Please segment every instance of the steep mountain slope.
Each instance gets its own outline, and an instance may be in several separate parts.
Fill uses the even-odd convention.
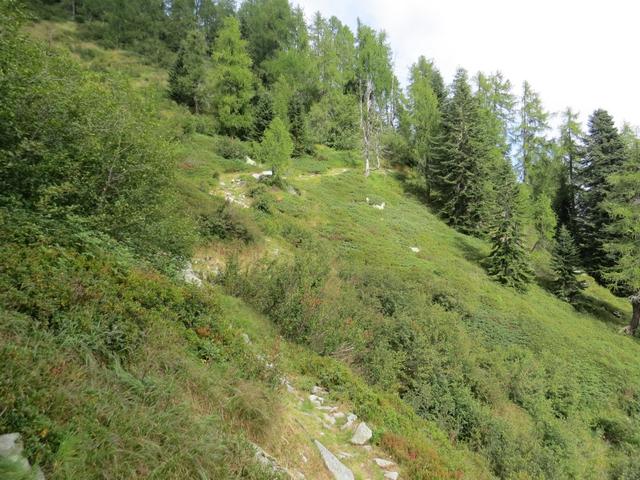
[[[481,265],[490,247],[482,240],[459,234],[441,222],[421,200],[421,180],[401,172],[380,169],[365,179],[357,152],[337,152],[318,145],[313,155],[294,160],[282,185],[253,177],[269,167],[248,164],[241,153],[251,148],[236,141],[230,155],[229,140],[209,134],[207,120],[175,106],[164,94],[166,74],[129,53],[104,49],[77,39],[74,24],[42,23],[30,27],[33,35],[68,48],[87,68],[119,77],[155,100],[163,111],[158,123],[176,138],[179,207],[198,224],[200,241],[192,264],[204,285],[186,285],[180,272],[160,271],[122,246],[71,222],[61,225],[6,209],[0,217],[2,240],[0,354],[2,368],[0,432],[21,431],[30,460],[42,465],[47,478],[274,478],[280,475],[256,460],[253,442],[293,475],[330,479],[313,441],[322,440],[360,479],[384,477],[372,459],[379,456],[395,461],[402,479],[454,478],[638,478],[640,466],[633,453],[640,440],[640,376],[633,363],[640,350],[637,340],[618,334],[629,313],[627,305],[590,281],[578,311],[545,291],[548,261],[543,252],[536,256],[539,284],[523,295],[490,281]],[[350,433],[332,425],[308,398],[315,385],[327,390],[325,402],[343,413],[353,412],[373,429],[372,450],[349,445]]]

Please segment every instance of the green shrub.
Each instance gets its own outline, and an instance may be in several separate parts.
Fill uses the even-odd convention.
[[[235,207],[229,202],[225,202],[209,214],[200,214],[199,219],[199,225],[201,234],[205,237],[209,238],[214,237],[225,240],[240,240],[246,243],[254,242],[260,235],[259,229],[248,214]]]
[[[236,138],[221,136],[216,140],[216,152],[222,157],[229,160],[240,160],[244,161],[245,157],[249,156],[250,152],[250,148],[242,141]]]

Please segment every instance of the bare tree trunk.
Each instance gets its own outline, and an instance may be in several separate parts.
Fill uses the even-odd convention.
[[[629,325],[626,329],[627,333],[634,336],[640,324],[640,292],[639,292],[629,298],[632,304],[632,316],[631,321]]]

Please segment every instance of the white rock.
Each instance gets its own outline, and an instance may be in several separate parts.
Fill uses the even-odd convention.
[[[341,451],[336,455],[341,459],[348,459],[353,457],[354,455],[350,453]]]
[[[321,407],[324,402],[324,398],[313,394],[312,394],[308,397],[310,401],[310,402],[316,406],[317,407]]]
[[[381,203],[383,204],[375,204],[374,203],[373,208],[380,210],[384,210],[386,205],[386,202]]]
[[[399,477],[399,473],[397,472],[387,472],[384,474],[384,478],[388,480],[397,480]]]
[[[255,166],[258,164],[248,156],[246,156],[245,159],[246,164],[253,166]]]
[[[241,336],[245,344],[251,344],[251,342],[250,338],[247,333],[242,333],[242,335]]]
[[[311,393],[315,395],[319,395],[320,396],[325,395],[328,393],[327,390],[319,386],[315,386],[311,389]]]
[[[318,441],[314,439],[314,442],[318,449],[327,468],[332,474],[335,480],[355,480],[353,473],[350,469],[340,462],[340,460]]]
[[[381,468],[385,469],[395,465],[395,463],[391,461],[385,459],[379,458],[374,458],[375,463]]]
[[[420,252],[420,248],[416,247],[411,247],[411,251],[415,253],[419,253]]]
[[[336,420],[335,417],[332,416],[327,414],[324,414],[323,417],[325,421],[326,422],[330,425],[332,425],[332,426],[336,424]]]
[[[6,457],[16,455],[21,455],[23,450],[23,446],[20,433],[11,433],[9,434],[0,435],[0,457]]]
[[[367,443],[371,439],[372,435],[372,430],[365,424],[367,423],[362,422],[358,426],[350,442],[357,445],[363,445]]]
[[[342,427],[343,431],[351,428],[358,417],[354,414],[352,413],[348,413],[347,416],[347,420],[345,424]]]
[[[333,413],[331,413],[332,417],[336,419],[343,418],[345,417],[345,414],[343,412],[337,411]]]
[[[196,286],[201,287],[203,282],[196,274],[193,269],[192,263],[188,262],[184,268],[181,273],[182,277],[185,282]]]

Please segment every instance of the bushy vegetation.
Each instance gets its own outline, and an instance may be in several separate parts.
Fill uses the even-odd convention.
[[[237,13],[233,1],[28,1],[42,17],[76,20],[61,27],[68,52],[30,40],[21,30],[24,20],[16,1],[0,4],[0,363],[1,431],[20,431],[26,438],[28,459],[42,465],[48,478],[274,478],[256,465],[249,441],[270,441],[280,413],[280,368],[327,388],[376,428],[373,442],[394,456],[407,478],[637,478],[640,468],[635,455],[640,439],[640,378],[633,366],[639,350],[635,338],[618,336],[622,316],[632,314],[629,334],[640,324],[638,249],[638,138],[627,128],[620,133],[606,110],[595,111],[585,136],[570,109],[563,116],[559,139],[547,139],[549,119],[539,96],[527,82],[519,99],[500,73],[471,77],[461,68],[448,89],[434,63],[421,57],[412,68],[406,92],[397,85],[387,36],[359,22],[355,34],[337,19],[315,15],[311,25],[285,0],[245,0]],[[193,252],[205,263],[215,256],[218,288],[188,286],[178,277]],[[631,307],[581,273],[581,268],[619,294],[631,295]],[[244,319],[249,306],[271,321],[273,327]],[[258,180],[248,174],[274,166],[275,178]],[[273,364],[255,349],[270,342]],[[242,339],[246,328],[254,328],[258,346]],[[252,168],[251,155],[266,166]]]

